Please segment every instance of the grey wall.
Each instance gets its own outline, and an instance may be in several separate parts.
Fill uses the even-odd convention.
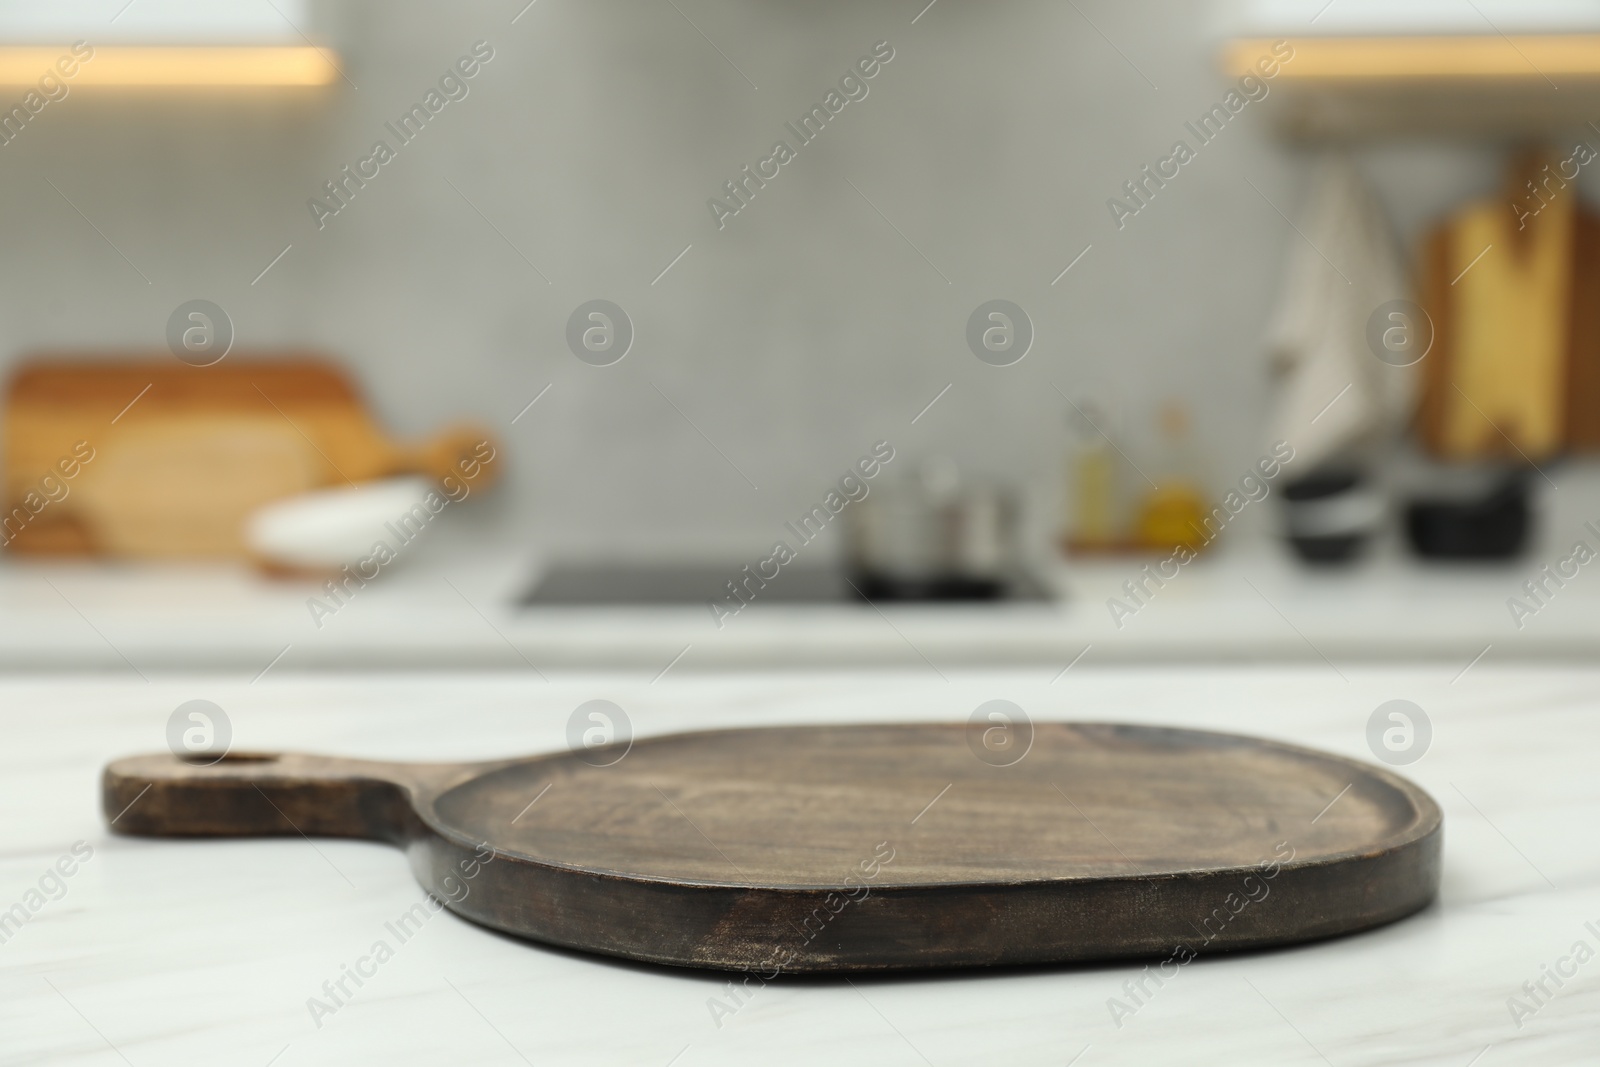
[[[1201,4],[1113,0],[937,3],[912,24],[926,0],[675,0],[539,0],[512,25],[523,0],[437,4],[351,0],[316,7],[319,30],[340,43],[350,84],[310,96],[104,99],[83,91],[52,105],[13,143],[1,148],[0,349],[161,345],[167,315],[183,300],[205,296],[231,312],[242,346],[313,345],[352,366],[381,416],[397,433],[420,434],[455,416],[480,418],[509,443],[510,490],[479,514],[506,534],[564,551],[754,555],[878,438],[891,439],[906,464],[935,451],[1029,487],[1039,528],[1055,523],[1067,407],[1057,392],[1093,385],[1120,394],[1136,427],[1168,396],[1188,402],[1214,479],[1228,482],[1259,453],[1266,393],[1258,344],[1293,232],[1245,179],[1295,218],[1307,168],[1250,109],[1119,233],[1104,202],[1223,93]],[[470,88],[319,232],[305,203],[480,38],[496,51]],[[879,39],[896,51],[869,89],[719,233],[705,202],[744,164],[754,162]],[[1494,183],[1491,151],[1400,144],[1368,153],[1367,164],[1408,233],[1459,197]],[[638,331],[631,354],[611,368],[585,366],[565,349],[564,324],[576,305],[601,296],[626,308]],[[963,341],[969,312],[994,296],[1021,304],[1038,330],[1033,352],[1008,369],[980,364]],[[149,284],[46,183],[52,180],[149,280]],[[255,286],[250,280],[289,243],[291,251]],[[509,420],[547,384],[550,391],[513,427]],[[913,426],[910,420],[948,383],[953,388]],[[1050,282],[1088,244],[1094,247],[1057,285]]]

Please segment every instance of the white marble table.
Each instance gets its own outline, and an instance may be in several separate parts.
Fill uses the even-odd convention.
[[[1600,960],[1587,961],[1519,1028],[1507,1004],[1584,941],[1600,949],[1600,868],[1595,849],[1600,817],[1600,669],[1481,664],[1453,683],[1458,667],[1374,668],[1076,668],[1052,685],[1042,672],[773,674],[564,676],[432,674],[213,676],[46,676],[0,680],[6,744],[0,751],[0,911],[21,901],[80,840],[64,889],[0,946],[0,1064],[239,1064],[480,1063],[511,1064],[1077,1064],[1246,1063],[1476,1067],[1593,1062],[1600,1014]],[[625,707],[640,735],[730,723],[965,718],[982,700],[1009,698],[1039,717],[1162,722],[1252,732],[1365,757],[1365,721],[1379,702],[1402,697],[1423,706],[1435,727],[1431,750],[1406,772],[1435,795],[1447,815],[1442,898],[1426,912],[1388,928],[1329,942],[1233,957],[1200,957],[1116,1026],[1107,1005],[1141,969],[1130,964],[891,979],[778,981],[716,1024],[707,1001],[724,995],[722,977],[590,959],[495,935],[445,913],[432,918],[333,1015],[316,1025],[306,1004],[421,897],[401,854],[379,844],[293,838],[188,843],[109,836],[96,807],[98,768],[118,754],[162,748],[167,715],[183,700],[206,697],[229,712],[237,747],[306,749],[384,758],[471,758],[560,747],[570,710],[599,696]]]

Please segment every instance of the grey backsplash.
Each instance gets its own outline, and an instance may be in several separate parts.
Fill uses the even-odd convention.
[[[317,7],[318,30],[338,43],[349,82],[319,95],[107,101],[82,91],[54,104],[0,153],[4,182],[0,343],[10,358],[37,348],[161,347],[166,317],[181,301],[204,296],[229,310],[243,348],[303,346],[331,353],[355,372],[378,415],[396,433],[418,436],[460,416],[482,420],[507,444],[507,491],[478,514],[506,537],[573,554],[756,556],[876,441],[888,438],[905,468],[935,452],[1028,489],[1034,539],[1041,545],[1059,517],[1067,392],[1092,384],[1124,397],[1137,430],[1165,397],[1187,401],[1213,481],[1228,482],[1260,452],[1268,395],[1259,343],[1294,231],[1247,181],[1296,219],[1310,163],[1248,110],[1119,232],[1105,202],[1225,91],[1202,5],[1121,0],[855,3],[788,0],[538,0],[513,23],[525,0],[439,4],[354,0]],[[1495,185],[1495,153],[1485,148],[1398,142],[1365,151],[1363,161],[1408,237],[1460,197]],[[480,38],[495,50],[462,99],[449,104],[319,231],[306,202],[372,146]],[[1001,369],[977,361],[963,339],[968,314],[991,297],[1015,301],[1033,318],[1038,338],[1024,361]],[[563,341],[569,314],[595,297],[619,303],[636,324],[632,352],[609,368],[580,363]],[[814,142],[800,147],[784,124],[797,121],[881,40],[895,55]],[[706,201],[782,138],[798,155],[720,232]]]

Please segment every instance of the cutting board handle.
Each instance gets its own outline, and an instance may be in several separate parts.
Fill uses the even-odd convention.
[[[493,437],[480,427],[468,423],[447,428],[419,445],[401,450],[396,457],[391,474],[421,473],[438,482],[443,482],[447,477],[470,482],[474,487],[486,487],[498,478],[501,459]]]
[[[106,766],[102,782],[103,810],[112,830],[122,834],[153,836],[241,836],[292,835],[366,838],[393,842],[407,839],[416,821],[411,798],[419,766],[291,753],[229,753],[213,763],[162,753],[121,758]]]

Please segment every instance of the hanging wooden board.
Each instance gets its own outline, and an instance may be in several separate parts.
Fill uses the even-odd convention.
[[[1350,760],[1250,737],[1143,726],[1049,723],[1003,735],[958,724],[808,726],[702,732],[481,764],[399,764],[305,755],[233,755],[205,767],[166,754],[119,759],[104,771],[103,808],[118,833],[150,835],[326,835],[384,840],[406,848],[422,887],[464,918],[537,941],[658,963],[772,974],[982,966],[1173,955],[1280,945],[1360,930],[1408,916],[1434,898],[1440,874],[1441,814],[1431,797],[1394,773]]]
[[[1564,418],[1568,448],[1575,452],[1592,453],[1600,450],[1600,216],[1585,208],[1579,210],[1574,241],[1574,273],[1572,303],[1572,345],[1565,397]]]
[[[1533,151],[1520,155],[1510,167],[1503,196],[1462,207],[1427,237],[1422,258],[1422,297],[1434,329],[1433,344],[1423,364],[1418,428],[1421,441],[1435,455],[1446,460],[1536,463],[1563,451],[1600,451],[1600,218],[1561,175],[1575,173],[1578,157],[1562,152]]]

